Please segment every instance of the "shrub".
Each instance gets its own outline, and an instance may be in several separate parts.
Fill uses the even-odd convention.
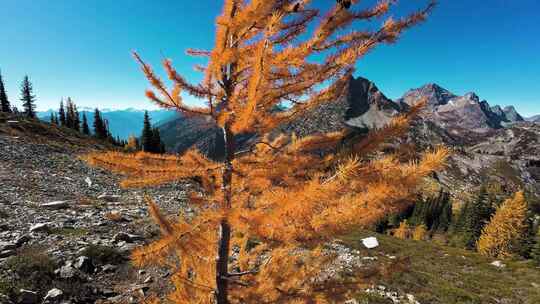
[[[103,265],[108,264],[118,264],[124,261],[124,257],[114,248],[106,246],[95,245],[91,245],[82,251],[82,255],[89,257],[94,263]]]
[[[51,287],[54,277],[54,271],[57,265],[54,261],[39,248],[31,247],[23,250],[16,255],[10,258],[6,262],[5,267],[11,270],[15,276],[15,280],[10,280],[1,288],[6,289],[11,289],[6,293],[12,294],[21,289],[27,289],[37,291],[41,293],[47,292],[48,288]]]

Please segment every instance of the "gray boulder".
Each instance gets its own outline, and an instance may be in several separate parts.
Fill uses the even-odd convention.
[[[89,257],[85,256],[79,256],[73,264],[74,267],[86,273],[91,273],[93,272],[95,268],[92,262]]]
[[[70,207],[70,203],[67,201],[52,201],[54,202],[44,203],[39,206],[46,209],[58,210],[61,209],[65,209]]]
[[[104,193],[100,195],[99,194],[98,199],[108,202],[116,202],[120,201],[121,197],[120,195],[115,195]]]
[[[36,304],[39,302],[39,298],[38,293],[33,291],[22,289],[20,289],[19,292],[19,303],[24,304]]]
[[[30,227],[30,232],[44,232],[49,231],[50,228],[48,223],[39,223]]]
[[[59,276],[60,278],[65,279],[70,279],[75,277],[79,274],[78,273],[77,269],[73,267],[69,262],[68,264],[63,266],[55,271],[55,274]]]

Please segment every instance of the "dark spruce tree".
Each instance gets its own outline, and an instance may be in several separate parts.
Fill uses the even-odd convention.
[[[83,111],[82,120],[82,133],[86,135],[90,135],[90,132],[86,115]]]
[[[142,132],[141,139],[142,150],[146,152],[153,152],[153,143],[154,145],[153,136],[154,138],[150,119],[148,112],[149,111],[145,111],[144,117],[143,128]]]
[[[75,129],[75,118],[74,105],[70,97],[68,97],[66,103],[66,127],[67,127],[71,129]]]
[[[158,128],[153,128],[152,131],[152,149],[148,152],[159,153],[161,154],[165,152],[165,146],[161,139],[160,133]]]
[[[57,120],[56,115],[54,112],[51,112],[50,117],[50,123],[55,125],[57,124]]]
[[[34,118],[36,117],[35,108],[35,95],[33,95],[33,87],[30,81],[28,76],[25,76],[21,85],[21,102],[22,100],[25,115],[30,118]]]
[[[81,131],[81,126],[80,115],[78,111],[77,107],[75,103],[73,103],[73,129],[79,132]]]
[[[103,119],[103,123],[105,131],[105,139],[110,143],[114,145],[116,145],[115,139],[114,138],[110,130],[109,126],[109,122],[107,119]]]
[[[419,200],[414,207],[412,215],[408,221],[410,224],[415,226],[423,224],[429,229],[432,230],[446,231],[450,223],[452,214],[451,205],[449,198],[449,194],[442,189],[437,196]]]
[[[495,211],[487,193],[485,185],[482,185],[476,199],[465,204],[456,223],[454,231],[458,232],[461,236],[463,243],[467,248],[471,249],[476,247],[476,243],[480,236],[483,228],[490,219]]]
[[[96,108],[94,114],[94,120],[93,125],[94,129],[95,137],[99,139],[106,139],[107,137],[107,132],[106,127],[100,113],[99,109]]]
[[[537,229],[536,235],[535,238],[535,242],[532,247],[531,250],[530,254],[531,258],[535,261],[537,265],[540,265],[540,230]]]
[[[60,103],[59,111],[58,116],[59,114],[59,121],[62,126],[66,126],[66,114],[64,106],[63,99],[62,99]]]
[[[0,111],[3,112],[9,113],[12,111],[11,108],[10,103],[8,99],[1,73],[0,74]]]

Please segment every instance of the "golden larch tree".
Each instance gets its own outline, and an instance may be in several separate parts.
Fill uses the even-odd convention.
[[[411,230],[406,220],[403,220],[397,229],[395,229],[394,234],[393,232],[394,237],[401,239],[407,239],[409,238],[411,234]]]
[[[413,240],[425,240],[427,237],[427,227],[423,224],[421,224],[417,226],[413,229],[412,236]]]
[[[162,238],[132,253],[134,263],[140,266],[152,263],[171,267],[174,289],[169,299],[176,303],[327,303],[346,296],[351,287],[329,279],[318,279],[332,258],[323,245],[337,235],[372,224],[382,217],[406,208],[414,198],[417,186],[423,178],[443,165],[448,152],[441,148],[409,160],[396,153],[367,160],[380,145],[405,133],[412,118],[421,106],[413,106],[410,112],[395,117],[392,122],[344,148],[336,149],[348,135],[348,131],[315,134],[300,138],[290,134],[277,134],[277,127],[292,121],[320,105],[338,100],[344,94],[357,61],[380,43],[393,43],[404,30],[422,21],[433,7],[432,1],[422,10],[398,20],[388,18],[376,29],[358,30],[352,24],[384,18],[396,1],[382,1],[369,8],[357,9],[356,1],[338,1],[322,12],[309,1],[265,0],[225,0],[222,13],[217,19],[215,43],[213,50],[189,50],[188,54],[208,58],[208,64],[196,67],[205,74],[201,83],[193,84],[177,73],[170,60],[162,62],[172,87],[168,87],[139,55],[134,54],[153,88],[145,93],[148,98],[161,107],[177,110],[188,116],[203,116],[213,121],[222,130],[224,157],[221,161],[210,160],[194,148],[178,156],[143,153],[131,154],[114,152],[90,154],[87,159],[91,164],[107,168],[125,175],[123,187],[145,187],[191,178],[200,181],[204,190],[190,196],[191,202],[198,206],[197,217],[170,219],[162,214],[155,203],[148,199],[150,213],[161,228]],[[183,103],[182,92],[206,101],[205,106],[193,106]],[[235,142],[240,134],[256,134],[256,140],[245,148]],[[274,110],[284,103],[285,109],[278,111]]]
[[[484,227],[481,235],[477,243],[478,251],[482,254],[490,257],[501,258],[506,258],[517,252],[522,241],[526,227],[527,204],[523,192],[519,191],[513,197],[508,199],[500,205],[488,224]]]

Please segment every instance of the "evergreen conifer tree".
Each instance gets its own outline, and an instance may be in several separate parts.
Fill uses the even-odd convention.
[[[82,119],[82,133],[86,135],[90,135],[90,130],[88,124],[86,113],[83,112]]]
[[[162,141],[161,140],[160,132],[158,128],[154,128],[152,129],[152,133],[151,148],[153,150],[149,152],[160,153],[164,153],[164,145]]]
[[[66,125],[66,113],[65,111],[63,99],[60,101],[59,114],[59,121],[61,125],[65,127]]]
[[[96,107],[94,114],[94,120],[93,124],[95,137],[99,139],[106,139],[107,137],[107,133],[103,119],[101,117],[101,112]]]
[[[448,231],[452,223],[452,204],[450,200],[450,196],[449,193],[445,192],[444,194],[443,203],[435,228],[437,231],[444,232]]]
[[[464,246],[470,249],[474,248],[482,232],[483,228],[489,220],[495,209],[494,209],[487,193],[485,185],[482,185],[477,196],[474,200],[465,203],[461,210],[457,219],[453,227],[453,231]]]
[[[535,240],[535,242],[532,247],[531,250],[530,255],[533,260],[539,265],[540,265],[540,229],[537,229]]]
[[[68,97],[66,103],[66,127],[70,128],[71,129],[75,129],[75,115],[74,106],[73,102],[70,97]]]
[[[414,207],[412,215],[408,221],[412,226],[425,225],[428,230],[447,230],[451,220],[451,205],[449,199],[449,194],[442,189],[437,196],[419,200]]]
[[[153,145],[154,144],[153,139],[154,139],[151,124],[150,118],[148,112],[149,111],[145,111],[143,124],[143,128],[141,136],[141,142],[142,150],[146,152],[154,152]]]
[[[33,95],[33,87],[30,81],[28,76],[25,76],[21,85],[21,101],[23,102],[23,106],[24,110],[26,116],[30,118],[34,118],[36,117],[35,108],[35,95]]]
[[[12,111],[11,108],[10,103],[8,99],[7,94],[1,73],[0,74],[0,112],[4,112],[9,113]]]
[[[80,115],[78,111],[77,107],[75,103],[73,103],[73,129],[79,132],[81,131],[81,126]]]
[[[109,122],[107,119],[103,119],[104,132],[105,138],[108,142],[114,145],[116,145],[115,140],[113,136],[111,130],[110,132]]]

